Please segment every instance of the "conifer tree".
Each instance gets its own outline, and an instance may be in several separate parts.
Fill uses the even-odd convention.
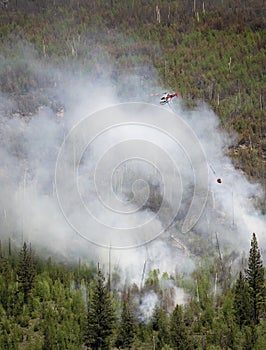
[[[1,303],[7,312],[7,309],[9,297],[9,284],[11,284],[11,278],[12,274],[11,271],[11,267],[7,259],[3,257],[0,257],[0,274],[2,277],[2,283],[0,283],[0,297]]]
[[[253,314],[253,320],[255,325],[259,323],[259,319],[260,313],[263,308],[265,304],[265,295],[264,274],[264,270],[263,263],[261,259],[260,251],[258,247],[257,239],[255,233],[253,233],[249,255],[248,263],[248,267],[246,271],[246,276],[249,287],[250,294]]]
[[[252,320],[252,316],[251,301],[249,292],[249,288],[248,284],[243,275],[241,271],[240,270],[239,277],[236,282],[234,293],[234,303],[233,305],[235,313],[235,318],[238,325],[241,330],[244,325],[250,325]]]
[[[99,349],[110,349],[110,338],[113,332],[114,328],[114,323],[115,319],[114,312],[112,304],[112,299],[103,275],[100,269],[98,267],[98,272],[96,282],[92,289],[88,307],[87,328],[86,341],[87,345],[96,350]]]
[[[57,332],[55,321],[52,319],[48,320],[50,319],[46,318],[44,323],[43,338],[44,343],[43,344],[43,350],[52,350],[55,348],[57,341],[57,335],[56,330]]]
[[[178,305],[177,304],[171,316],[170,323],[170,344],[173,350],[187,350],[192,349],[192,345],[189,339],[188,331],[184,323],[183,319],[183,315],[182,308]]]
[[[32,250],[28,248],[26,242],[24,242],[23,246],[20,252],[17,270],[17,274],[18,278],[19,288],[23,294],[23,302],[26,303],[28,302],[28,299],[34,284],[35,274],[35,269],[33,259],[33,255]]]
[[[169,321],[166,313],[160,306],[156,305],[153,311],[152,318],[151,322],[152,328],[156,333],[156,348],[160,349],[167,344],[169,344]]]
[[[117,337],[116,344],[117,347],[127,348],[131,348],[135,338],[136,332],[136,319],[132,302],[129,290],[127,294],[125,290],[123,297],[122,304],[122,309],[121,320]]]

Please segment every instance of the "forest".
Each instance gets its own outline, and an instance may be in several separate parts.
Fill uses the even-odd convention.
[[[0,345],[1,349],[163,349],[264,349],[266,344],[266,331],[265,272],[256,235],[253,233],[248,257],[245,269],[238,271],[236,280],[226,259],[219,261],[218,257],[203,257],[189,279],[176,275],[170,276],[157,270],[150,271],[143,285],[119,283],[117,272],[103,271],[100,264],[64,263],[56,262],[50,257],[46,260],[34,253],[34,247],[25,243],[19,251],[12,246],[11,241],[1,245],[0,276],[0,312],[1,316],[0,331]],[[174,286],[182,287],[186,291],[187,301],[184,305],[174,304]],[[143,304],[147,295],[156,296],[158,301],[150,311],[150,317],[144,317]]]
[[[141,92],[148,93],[150,85],[156,84],[168,90],[177,89],[188,110],[197,110],[206,102],[219,118],[220,128],[235,137],[235,143],[226,151],[235,166],[253,183],[260,183],[266,192],[266,114],[265,110],[266,82],[265,74],[266,62],[266,8],[262,0],[144,0],[0,0],[0,110],[1,120],[21,119],[27,123],[41,108],[48,107],[57,115],[65,108],[59,98],[50,91],[61,79],[48,70],[42,75],[31,65],[32,57],[41,64],[62,67],[76,75],[88,72],[96,79],[111,79],[113,85],[118,87],[129,100],[138,99],[138,93],[125,84],[121,87],[120,82],[128,72],[139,75]],[[139,285],[122,279],[122,271],[112,271],[100,262],[80,260],[68,261],[49,254],[43,254],[42,249],[29,242],[18,245],[4,232],[5,226],[0,224],[0,349],[52,350],[57,349],[182,349],[254,349],[260,350],[266,348],[266,289],[265,268],[262,257],[265,250],[254,232],[250,231],[250,250],[236,257],[229,249],[221,252],[218,237],[212,249],[193,232],[188,236],[194,243],[195,267],[191,275],[171,274],[155,269],[147,272]],[[264,217],[266,212],[265,195],[258,199],[257,207]],[[178,289],[184,290],[186,302],[175,302]],[[100,59],[112,67],[111,73],[99,63]],[[24,149],[13,149],[18,157]],[[5,208],[1,208],[1,218],[6,216]],[[156,300],[151,307],[147,300]]]

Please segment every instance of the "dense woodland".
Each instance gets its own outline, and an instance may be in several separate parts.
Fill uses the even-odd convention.
[[[236,280],[230,272],[230,264],[210,257],[201,260],[190,278],[182,278],[178,274],[170,276],[166,273],[161,274],[158,270],[150,271],[142,285],[118,283],[117,275],[111,272],[103,273],[101,266],[78,264],[74,265],[57,263],[50,258],[46,260],[38,258],[32,246],[25,243],[19,252],[14,251],[10,242],[1,246],[0,273],[0,349],[74,349],[107,349],[111,348],[128,349],[253,349],[263,350],[266,345],[266,295],[264,269],[256,236],[253,234],[246,267],[238,271]],[[143,308],[144,299],[150,295],[157,295],[157,302],[151,311],[151,318],[144,317]],[[174,286],[182,287],[186,292],[188,302],[184,305],[179,305],[174,302]]]
[[[0,96],[7,96],[16,102],[15,107],[0,103],[0,114],[7,118],[32,116],[43,104],[57,111],[60,101],[56,101],[49,94],[49,87],[55,84],[53,75],[41,76],[29,66],[29,55],[44,64],[49,63],[77,71],[92,72],[98,80],[107,73],[98,62],[102,60],[112,66],[111,78],[115,85],[126,72],[141,74],[143,86],[156,82],[168,89],[178,88],[188,108],[197,108],[203,101],[209,104],[221,120],[221,127],[230,133],[237,131],[236,145],[227,151],[237,167],[243,170],[251,181],[259,181],[266,189],[266,120],[265,105],[266,81],[265,77],[266,53],[265,2],[260,0],[129,0],[0,0]],[[156,270],[150,272],[141,286],[121,283],[118,273],[107,271],[101,265],[77,263],[59,263],[53,258],[43,259],[29,243],[17,248],[12,246],[10,241],[1,240],[0,254],[0,349],[106,349],[110,348],[159,349],[266,349],[265,271],[256,237],[253,233],[247,261],[243,258],[236,271],[232,273],[230,263],[217,252],[199,259],[192,276],[172,276]],[[142,308],[144,296],[157,295],[158,301],[149,319],[144,318]],[[187,305],[174,305],[174,287],[184,288],[187,295]],[[122,90],[132,99],[132,91]],[[265,203],[261,203],[262,211],[266,211]]]

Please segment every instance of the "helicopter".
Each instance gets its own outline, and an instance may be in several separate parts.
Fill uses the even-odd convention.
[[[162,95],[160,100],[160,104],[163,105],[167,103],[174,97],[178,97],[178,91],[175,91],[177,92],[170,94],[172,93],[166,92]]]
[[[163,105],[168,104],[166,103],[170,102],[173,97],[178,97],[178,93],[177,89],[175,93],[172,93],[166,92],[161,96],[160,100],[160,104]],[[155,93],[154,94],[150,94],[150,96],[158,96],[161,94]]]

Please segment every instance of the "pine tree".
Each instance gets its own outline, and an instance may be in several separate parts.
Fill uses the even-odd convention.
[[[28,299],[34,284],[35,274],[36,274],[34,265],[33,258],[32,250],[28,248],[26,243],[25,241],[19,255],[19,259],[18,263],[17,272],[19,287],[20,290],[23,294],[23,302],[26,303],[28,302]]]
[[[255,349],[255,345],[257,341],[257,330],[255,325],[254,324],[249,327],[244,327],[243,332],[244,336],[242,345],[242,349],[245,350],[253,350]],[[256,349],[261,350],[259,349],[261,348],[257,348],[257,346]]]
[[[164,345],[169,344],[169,321],[166,313],[160,306],[156,305],[153,311],[151,322],[152,328],[156,333],[156,348],[161,349]]]
[[[192,346],[190,342],[189,337],[188,331],[184,323],[183,319],[183,315],[182,308],[179,306],[177,304],[171,316],[170,323],[170,345],[172,346],[173,350],[187,350],[192,349]]]
[[[55,348],[57,341],[57,328],[54,320],[52,319],[45,319],[43,327],[44,327],[43,334],[43,350],[52,350]]]
[[[252,320],[252,314],[251,303],[248,284],[243,275],[241,271],[240,270],[239,277],[236,282],[234,293],[234,302],[233,306],[234,308],[236,321],[241,330],[244,325],[250,325]]]
[[[0,297],[1,303],[7,312],[8,307],[8,303],[10,295],[9,294],[9,284],[11,284],[11,280],[12,274],[11,267],[7,259],[3,257],[0,257],[0,274],[2,277],[0,284]]]
[[[263,263],[261,259],[260,251],[258,245],[255,233],[253,235],[251,242],[251,246],[249,254],[248,265],[246,272],[246,276],[249,287],[250,294],[253,313],[253,320],[255,325],[259,323],[259,319],[260,313],[262,309],[265,304],[265,295],[264,274],[264,270]]]
[[[132,302],[129,290],[128,293],[124,292],[124,294],[122,302],[122,307],[121,320],[117,337],[116,344],[117,347],[127,348],[131,348],[133,343],[135,339],[136,331],[136,319]]]
[[[114,323],[115,319],[111,296],[108,290],[108,288],[105,282],[105,279],[100,269],[98,271],[96,282],[92,289],[88,309],[86,343],[93,349],[110,349],[110,338],[113,332],[114,328]]]

